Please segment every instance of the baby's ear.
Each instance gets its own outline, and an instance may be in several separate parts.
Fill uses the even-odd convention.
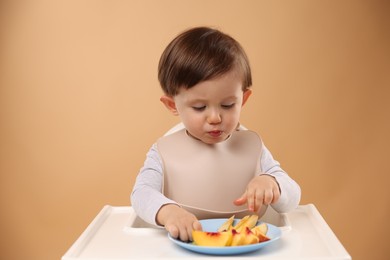
[[[243,99],[242,106],[246,103],[249,97],[252,93],[252,90],[250,89],[248,89],[244,91],[243,95]]]
[[[173,115],[178,115],[178,113],[175,102],[172,96],[163,95],[160,99],[160,100],[165,106]]]

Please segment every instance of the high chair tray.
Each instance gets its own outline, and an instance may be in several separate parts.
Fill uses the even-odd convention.
[[[137,217],[132,207],[115,207],[107,205],[100,212],[81,235],[68,250],[61,260],[94,260],[111,259],[115,260],[122,259],[161,259],[182,258],[193,259],[197,258],[210,259],[216,256],[195,253],[184,249],[169,241],[166,230],[146,223]],[[259,257],[263,259],[315,259],[343,260],[352,259],[313,204],[301,205],[294,211],[286,214],[279,214],[269,208],[261,220],[279,227],[282,231],[281,238],[268,246],[254,252],[235,256],[236,259]]]

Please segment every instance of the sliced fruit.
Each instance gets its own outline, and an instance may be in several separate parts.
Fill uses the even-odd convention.
[[[233,216],[229,218],[226,222],[221,225],[217,231],[220,232],[228,231],[232,229],[232,224],[234,220],[234,216],[235,218],[234,214]]]
[[[265,223],[261,223],[260,225],[256,226],[251,229],[252,231],[252,232],[256,233],[259,232],[263,234],[264,235],[266,235],[268,231],[268,225]]]
[[[259,225],[251,229],[251,230],[258,238],[260,243],[261,242],[262,242],[270,240],[270,238],[266,236],[266,235],[268,231],[268,227],[266,223],[263,223]]]
[[[245,229],[248,227],[250,229],[251,229],[256,226],[258,219],[258,215],[247,215],[249,216],[245,216],[234,228],[237,232],[241,232],[246,230]]]
[[[192,234],[193,238],[193,242],[197,245],[202,246],[215,246],[219,247],[228,246],[231,244],[232,238],[232,232],[206,232],[197,230],[193,230]]]
[[[261,234],[257,234],[259,244],[260,242],[264,242],[270,240],[270,238],[265,235],[264,235],[260,233]]]
[[[265,223],[261,223],[260,225],[256,226],[258,219],[258,215],[248,215],[244,217],[234,226],[233,225],[234,219],[234,215],[231,217],[219,227],[217,232],[211,232],[199,231],[195,230],[192,232],[194,244],[201,246],[215,246],[219,247],[230,246],[236,246],[254,244],[270,240],[270,239],[267,235],[268,229],[268,225]]]
[[[248,219],[249,219],[250,215],[248,215],[244,217],[232,228],[235,229],[237,232],[241,227],[242,226],[243,226]]]
[[[258,243],[259,241],[258,235],[257,237],[247,226],[245,230],[246,231],[242,231],[245,233],[245,245],[254,244]]]
[[[234,229],[232,229],[232,239],[231,246],[237,246],[244,245],[255,244],[259,242],[259,240],[257,236],[247,227],[242,232],[238,232]]]
[[[232,229],[231,234],[232,232],[232,237],[231,246],[235,246],[244,245],[245,241],[245,235],[242,233],[237,232],[235,229]]]

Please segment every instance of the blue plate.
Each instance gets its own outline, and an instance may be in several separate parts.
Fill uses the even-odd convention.
[[[255,244],[238,246],[219,247],[205,246],[200,246],[196,245],[191,242],[183,242],[170,236],[168,232],[169,239],[181,247],[191,251],[204,254],[215,255],[234,255],[246,253],[250,252],[255,251],[274,242],[281,237],[282,232],[279,228],[273,225],[267,223],[268,227],[267,237],[271,240]],[[213,219],[199,220],[202,225],[203,231],[212,232],[216,232],[221,225],[227,221],[227,217],[222,219]],[[235,225],[240,219],[235,219],[233,224]],[[261,222],[257,223],[261,225]]]

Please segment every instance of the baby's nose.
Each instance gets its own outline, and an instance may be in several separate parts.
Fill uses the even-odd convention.
[[[221,116],[218,110],[211,110],[209,114],[207,120],[209,124],[217,124],[221,122]]]

